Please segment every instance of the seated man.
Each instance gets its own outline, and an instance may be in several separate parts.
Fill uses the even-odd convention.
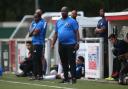
[[[79,79],[85,75],[85,71],[83,70],[85,70],[84,63],[84,57],[80,56],[79,55],[77,60],[76,58],[76,78]],[[58,66],[59,65],[54,65],[54,66],[51,71],[50,74],[51,75],[48,75],[44,76],[44,79],[64,79],[64,73],[63,72],[59,73],[57,73],[59,68],[57,68],[61,66],[60,65]],[[68,76],[71,78],[71,74],[69,72]]]
[[[76,78],[79,79],[82,77],[84,77],[85,73],[84,59],[84,57],[82,56],[78,56],[78,58],[76,60]],[[55,77],[63,79],[64,77],[63,73],[59,74]],[[71,78],[71,74],[70,73],[68,74],[69,78]]]
[[[20,63],[20,68],[23,72],[21,74],[17,74],[17,76],[22,77],[24,77],[32,75],[32,45],[30,41],[27,41],[26,44],[27,49],[29,50],[28,56],[29,57],[25,58],[25,60]]]
[[[122,81],[122,76],[126,74],[126,69],[123,67],[126,67],[125,64],[128,64],[126,60],[128,59],[125,58],[121,56],[128,52],[128,43],[123,40],[118,40],[116,36],[117,35],[111,34],[109,37],[110,42],[112,43],[114,47],[113,52],[113,53],[115,57],[115,59],[113,61],[113,72],[112,77],[116,79],[117,78],[118,79],[119,77],[119,81],[121,79]]]
[[[78,59],[76,59],[76,78],[78,79],[82,77],[84,77],[85,73],[84,58],[83,56],[78,56]]]

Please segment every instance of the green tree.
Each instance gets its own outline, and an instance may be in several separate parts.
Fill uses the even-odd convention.
[[[61,7],[64,6],[68,6],[69,8],[69,10],[76,9],[80,11],[84,11],[86,17],[87,16],[97,16],[98,14],[99,8],[103,7],[104,8],[108,11],[106,12],[112,12],[121,11],[127,8],[128,8],[128,0],[39,0],[39,7],[45,12],[51,12],[60,11]],[[0,21],[20,21],[23,17],[25,15],[29,14],[33,14],[35,10],[35,0],[1,0],[0,5]]]

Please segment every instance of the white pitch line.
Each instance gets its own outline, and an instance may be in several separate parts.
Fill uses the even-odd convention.
[[[77,89],[75,88],[62,87],[56,86],[45,85],[39,84],[27,83],[20,82],[12,81],[0,80],[2,82],[6,82],[16,84],[20,84],[29,85],[33,86],[31,85],[38,86],[42,86],[54,88],[63,89]]]

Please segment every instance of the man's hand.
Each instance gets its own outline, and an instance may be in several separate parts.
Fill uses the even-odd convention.
[[[55,32],[53,36],[53,39],[50,39],[51,47],[53,50],[54,46],[54,45],[57,39],[57,32]]]
[[[52,50],[54,47],[53,40],[49,39],[50,41],[50,45]]]
[[[52,50],[54,47],[54,45],[52,43],[51,46]]]
[[[102,31],[100,29],[96,28],[95,31],[95,33],[100,33]]]
[[[33,32],[34,30],[30,31],[29,32],[29,36],[30,38],[33,34]]]

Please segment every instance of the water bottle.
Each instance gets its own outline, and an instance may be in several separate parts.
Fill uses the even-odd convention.
[[[82,76],[84,76],[85,72],[85,70],[83,66],[82,68]]]

